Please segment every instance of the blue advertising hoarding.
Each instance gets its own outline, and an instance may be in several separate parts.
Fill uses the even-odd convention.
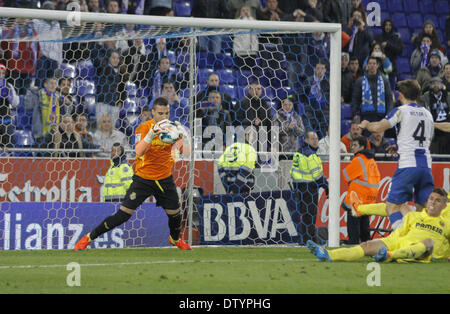
[[[246,195],[233,195],[227,194],[202,196],[199,200],[197,207],[200,218],[199,239],[201,245],[249,245],[262,244],[299,243],[301,236],[299,232],[299,226],[301,222],[301,217],[298,207],[298,201],[295,197],[295,192],[289,190],[279,191],[253,193]]]
[[[118,209],[121,204],[115,203],[69,203],[23,202],[11,203],[5,202],[1,204],[0,219],[0,250],[62,249],[73,249],[74,245],[82,236],[90,231]],[[89,247],[96,248],[148,247],[168,246],[169,233],[167,216],[161,207],[156,207],[155,203],[144,203],[136,211],[129,221],[96,239]]]

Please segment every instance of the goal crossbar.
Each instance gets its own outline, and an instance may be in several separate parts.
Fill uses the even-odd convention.
[[[331,248],[339,246],[340,194],[340,127],[341,113],[340,109],[341,89],[341,24],[331,23],[317,23],[270,21],[264,21],[256,20],[252,21],[233,19],[217,19],[186,17],[171,17],[136,15],[96,13],[73,11],[7,8],[3,7],[0,11],[0,18],[13,18],[54,20],[67,22],[75,20],[79,22],[146,25],[177,28],[191,28],[199,31],[191,36],[202,36],[202,29],[217,29],[232,32],[237,30],[304,33],[309,32],[323,32],[330,33],[330,118],[329,125],[330,135],[329,182],[328,244]]]

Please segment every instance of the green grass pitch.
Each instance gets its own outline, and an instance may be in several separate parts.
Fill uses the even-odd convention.
[[[449,293],[450,266],[448,262],[440,261],[428,264],[416,263],[403,264],[391,263],[378,264],[379,286],[373,280],[374,268],[369,267],[374,260],[368,257],[356,262],[320,262],[303,247],[197,247],[192,251],[181,251],[175,248],[107,249],[90,249],[80,252],[69,250],[11,251],[0,251],[0,294],[30,293],[37,294],[43,293],[72,294],[80,293],[187,294],[261,294],[344,293]],[[67,268],[68,263],[78,263],[79,267],[78,277],[73,277],[75,268]],[[79,278],[78,285],[68,284],[68,278]]]

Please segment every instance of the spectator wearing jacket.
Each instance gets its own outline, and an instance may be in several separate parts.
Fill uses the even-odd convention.
[[[379,64],[377,58],[373,57],[369,57],[367,64],[367,70],[366,74],[358,79],[353,86],[352,105],[352,110],[356,120],[378,121],[385,117],[388,112],[393,108],[393,94],[388,80],[382,76],[378,69]]]
[[[363,136],[352,139],[351,146],[351,152],[355,155],[350,164],[346,166],[342,172],[344,180],[349,184],[346,198],[344,199],[343,206],[347,211],[351,210],[350,194],[354,190],[363,204],[368,204],[375,203],[377,199],[378,191],[380,180],[380,173],[377,165],[375,161],[373,152],[367,150],[367,139]],[[351,214],[347,214],[348,244],[358,244],[370,240],[369,221],[370,216],[353,217]]]

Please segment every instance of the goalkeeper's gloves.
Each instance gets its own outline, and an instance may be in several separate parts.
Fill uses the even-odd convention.
[[[179,121],[176,121],[174,122],[180,134],[180,137],[185,140],[189,139],[190,138],[189,133],[186,129]]]
[[[169,121],[168,119],[163,119],[165,120],[160,121],[153,126],[148,132],[144,138],[143,140],[146,142],[150,144],[156,135],[161,134],[159,133],[164,133],[164,128],[168,125]]]

